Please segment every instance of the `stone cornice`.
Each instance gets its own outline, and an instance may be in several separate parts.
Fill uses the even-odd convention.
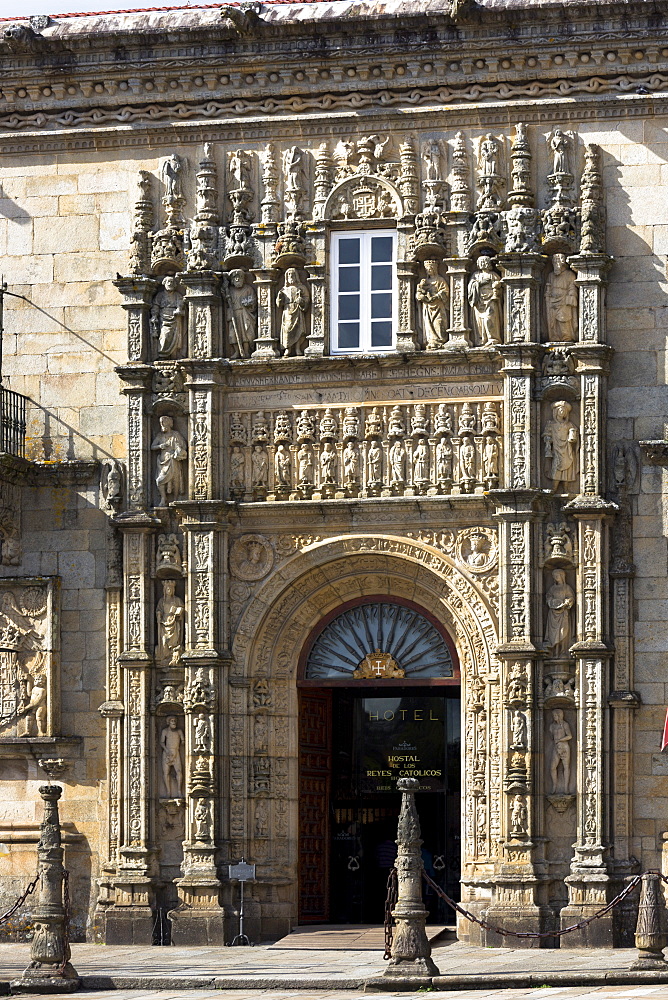
[[[75,460],[58,462],[44,461],[32,461],[2,452],[0,456],[0,479],[28,486],[59,486],[84,485],[90,482],[98,475],[100,462],[93,460]]]

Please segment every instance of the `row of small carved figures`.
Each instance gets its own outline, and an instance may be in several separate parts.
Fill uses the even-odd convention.
[[[277,491],[294,489],[306,491],[316,485],[336,487],[341,482],[347,487],[389,486],[399,489],[411,484],[418,487],[439,486],[439,492],[447,492],[454,481],[468,488],[478,483],[490,486],[498,484],[500,463],[500,447],[498,438],[494,433],[483,436],[439,439],[420,437],[415,440],[395,437],[392,442],[380,442],[376,437],[361,445],[353,440],[337,445],[329,439],[314,447],[309,441],[289,446],[282,442],[273,448],[273,463],[267,450],[262,444],[256,443],[252,449],[237,444],[232,446],[229,463],[229,484],[232,494],[244,495],[249,489],[256,493],[265,493],[271,487]],[[273,464],[273,479],[269,473]]]
[[[489,254],[481,254],[468,281],[467,297],[471,312],[474,344],[483,346],[503,343],[504,337],[503,306],[503,282]],[[251,357],[258,336],[257,293],[248,273],[239,267],[223,275],[229,357],[234,360]],[[553,254],[553,268],[545,284],[547,341],[551,343],[572,343],[578,340],[578,294],[575,275],[568,265],[563,254]],[[154,298],[150,314],[150,325],[158,359],[180,358],[185,348],[186,298],[178,277],[167,275]],[[423,343],[426,350],[440,350],[448,345],[450,337],[450,282],[439,273],[439,261],[426,259],[423,263],[425,273],[416,286],[415,297],[420,308]],[[281,310],[280,328],[277,332],[282,352],[286,355],[303,354],[308,331],[309,290],[296,267],[289,267],[285,273],[284,283],[277,293],[276,304]],[[194,327],[201,321],[205,330],[207,321],[204,312],[199,310]]]

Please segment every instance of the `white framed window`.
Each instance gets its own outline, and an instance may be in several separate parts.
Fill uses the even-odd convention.
[[[397,296],[396,260],[396,230],[368,230],[363,232],[343,231],[331,235],[331,351],[336,354],[373,353],[395,350],[396,338]]]

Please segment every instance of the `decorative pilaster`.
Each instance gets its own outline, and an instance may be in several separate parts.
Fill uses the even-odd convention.
[[[203,501],[210,500],[221,493],[220,454],[221,449],[220,420],[218,409],[218,380],[216,362],[189,362],[184,363],[185,385],[189,392],[188,494],[192,500]]]
[[[150,430],[147,401],[151,390],[152,370],[148,365],[124,366],[116,370],[125,384],[122,391],[128,398],[127,429],[127,503],[130,510],[141,511],[151,505],[150,482]]]
[[[186,290],[186,300],[188,308],[188,353],[190,359],[202,359],[223,356],[222,319],[222,303],[220,277],[211,271],[201,271],[189,270],[179,277]]]
[[[272,358],[279,357],[278,341],[276,323],[275,290],[280,271],[270,267],[252,269],[257,293],[258,311],[258,336],[252,358]]]
[[[132,363],[139,363],[146,362],[150,357],[149,336],[149,322],[152,300],[159,283],[154,278],[137,276],[115,278],[113,283],[123,297],[122,306],[127,313],[128,329],[128,360]]]
[[[310,286],[311,306],[311,321],[308,342],[304,352],[306,356],[317,357],[324,356],[328,348],[329,338],[329,308],[327,267],[325,263],[327,251],[327,242],[325,228],[321,223],[309,228],[309,237],[314,250],[315,263],[307,264],[308,281]]]
[[[451,320],[448,332],[447,348],[471,347],[471,332],[468,319],[467,281],[471,263],[467,258],[457,257],[455,258],[447,258],[445,262],[448,268],[448,275],[450,279],[451,305]]]
[[[184,708],[186,776],[185,839],[183,845],[182,877],[177,881],[180,903],[170,914],[173,924],[173,941],[179,945],[208,944],[224,944],[225,914],[220,905],[221,886],[216,867],[216,856],[220,840],[220,777],[217,766],[220,750],[219,720],[221,711],[222,668],[219,653],[220,625],[216,592],[226,592],[226,574],[222,567],[223,536],[218,518],[219,504],[184,502],[177,504],[184,534],[188,571],[186,593],[186,646],[182,659],[185,669]]]
[[[413,352],[417,350],[417,342],[414,288],[418,265],[412,261],[404,259],[397,262],[398,300],[398,325],[396,341],[396,350],[402,352]],[[401,254],[401,243],[399,252]]]

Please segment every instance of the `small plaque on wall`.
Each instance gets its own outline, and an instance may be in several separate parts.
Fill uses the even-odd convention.
[[[242,859],[242,861],[234,865],[229,865],[229,880],[248,881],[254,881],[255,879],[256,868],[255,864],[249,864]]]

